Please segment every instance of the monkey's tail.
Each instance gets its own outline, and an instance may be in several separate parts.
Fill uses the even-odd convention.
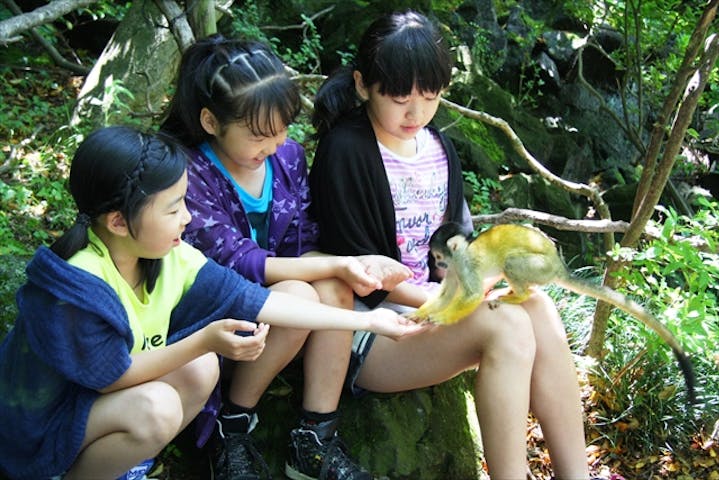
[[[676,339],[672,332],[644,307],[626,296],[606,286],[593,284],[573,276],[556,279],[555,283],[571,291],[598,299],[613,305],[638,319],[648,327],[655,331],[659,337],[670,346],[677,360],[685,380],[689,402],[693,404],[696,400],[695,391],[695,376],[691,360]]]

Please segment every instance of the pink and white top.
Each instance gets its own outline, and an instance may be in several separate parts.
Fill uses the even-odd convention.
[[[416,154],[410,157],[399,156],[380,143],[379,146],[389,183],[396,214],[397,243],[400,250],[402,263],[412,269],[413,275],[409,282],[419,285],[426,285],[429,278],[428,257],[430,236],[444,221],[447,207],[448,185],[448,160],[439,138],[426,128],[417,133],[416,139],[417,145]]]

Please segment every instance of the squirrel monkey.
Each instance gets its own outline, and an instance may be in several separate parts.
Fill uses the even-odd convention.
[[[590,284],[572,275],[564,264],[553,241],[538,229],[514,224],[496,225],[476,237],[463,233],[459,224],[449,223],[439,226],[430,239],[430,249],[437,266],[447,270],[437,294],[407,316],[417,321],[429,321],[439,324],[453,324],[474,311],[485,298],[484,283],[486,279],[505,279],[512,291],[499,297],[499,301],[517,304],[524,302],[530,295],[532,286],[553,283],[576,293],[586,295],[611,304],[634,316],[656,332],[673,350],[684,376],[687,385],[690,402],[694,402],[694,375],[691,362],[672,333],[646,309],[626,296],[606,286]]]

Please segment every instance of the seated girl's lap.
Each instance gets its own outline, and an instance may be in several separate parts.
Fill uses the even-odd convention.
[[[532,332],[526,313],[520,306],[503,304],[491,309],[487,302],[483,302],[472,315],[452,325],[438,325],[416,335],[397,341],[381,336],[374,337],[363,352],[352,352],[356,355],[364,356],[355,373],[355,382],[358,386],[374,391],[398,391],[434,385],[447,380],[468,369],[474,368],[478,365],[482,349],[482,337],[491,337],[495,330],[502,330],[504,335],[513,334],[513,330],[520,327],[525,331]],[[385,302],[379,306],[395,309],[402,313],[412,311],[410,307]],[[365,332],[358,332],[355,337],[355,348]]]

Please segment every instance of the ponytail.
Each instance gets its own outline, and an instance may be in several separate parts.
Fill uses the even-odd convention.
[[[60,237],[50,246],[51,250],[63,260],[67,260],[80,250],[86,247],[89,241],[87,230],[90,226],[92,222],[91,217],[86,213],[79,213],[73,225]]]
[[[326,79],[316,94],[312,119],[312,123],[316,130],[318,138],[333,127],[339,119],[346,115],[360,105],[356,93],[353,75],[353,68],[349,66],[343,66]]]

